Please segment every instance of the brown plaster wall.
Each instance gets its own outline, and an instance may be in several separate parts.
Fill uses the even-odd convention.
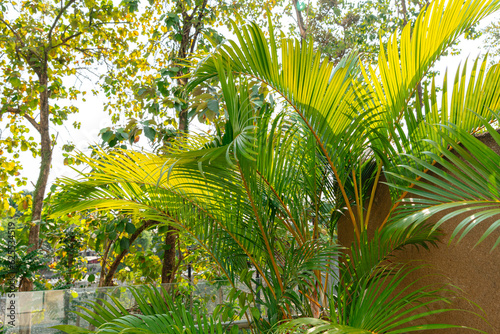
[[[419,286],[435,282],[450,283],[459,289],[459,297],[451,297],[453,301],[447,308],[457,308],[479,313],[488,321],[486,321],[477,316],[464,312],[449,312],[429,317],[425,323],[445,323],[461,325],[479,329],[489,334],[500,334],[500,246],[490,252],[493,245],[500,236],[500,231],[496,231],[476,247],[473,247],[494,220],[484,221],[470,231],[468,235],[458,243],[454,240],[450,245],[449,238],[454,229],[465,216],[460,216],[442,225],[441,229],[444,235],[437,248],[432,247],[429,251],[411,247],[396,254],[397,261],[406,262],[419,259],[433,267],[417,271],[413,277],[409,277],[409,281],[423,275],[441,273],[440,277],[433,275],[425,278],[420,282]],[[374,202],[374,211],[370,220],[369,232],[375,230],[385,218],[392,204],[387,184],[380,183],[377,188],[376,196]],[[339,241],[341,245],[349,247],[354,239],[352,223],[345,217],[339,221],[338,228]],[[477,136],[486,144],[500,154],[500,149],[489,134]],[[424,331],[423,333],[448,333],[452,334],[473,333],[473,331],[465,329]],[[441,216],[432,217],[429,221],[437,222]],[[471,301],[481,308],[476,307],[465,299]],[[450,293],[449,297],[454,295]]]

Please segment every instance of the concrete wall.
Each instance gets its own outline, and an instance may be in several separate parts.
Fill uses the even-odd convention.
[[[496,231],[479,245],[474,248],[475,244],[494,220],[484,221],[470,231],[468,235],[458,243],[454,241],[449,245],[449,238],[454,229],[465,216],[460,216],[442,225],[441,231],[445,234],[437,248],[432,248],[428,251],[424,249],[417,250],[413,247],[401,251],[396,254],[396,259],[402,262],[420,260],[431,265],[433,269],[427,269],[416,272],[409,280],[413,280],[419,276],[440,272],[442,276],[434,276],[427,277],[420,282],[420,286],[434,282],[449,283],[455,286],[459,291],[458,297],[453,297],[453,303],[446,308],[463,309],[481,314],[486,320],[466,312],[451,312],[432,316],[420,323],[447,323],[467,326],[479,329],[489,334],[500,333],[500,246],[490,253],[493,245],[500,236],[500,231]],[[369,231],[377,228],[387,215],[392,204],[390,197],[388,186],[382,183],[378,185]],[[339,221],[338,229],[339,241],[343,246],[350,246],[353,240],[353,230],[352,223],[345,217]],[[500,154],[500,149],[488,133],[477,137]],[[444,330],[425,331],[422,333],[448,333],[452,334],[473,333],[473,331],[466,329]],[[437,222],[441,216],[432,217],[429,221]],[[450,292],[449,296],[454,296]]]

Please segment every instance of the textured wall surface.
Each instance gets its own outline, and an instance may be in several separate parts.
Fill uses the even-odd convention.
[[[494,233],[480,244],[473,247],[494,220],[482,222],[470,231],[466,237],[459,242],[454,241],[449,244],[449,238],[454,229],[465,216],[460,216],[442,225],[441,229],[444,234],[438,247],[429,250],[409,248],[397,253],[397,260],[404,262],[418,260],[431,265],[431,268],[419,271],[409,279],[428,274],[433,274],[419,281],[419,286],[435,282],[450,283],[460,290],[457,297],[452,297],[453,303],[448,308],[468,310],[480,314],[485,320],[478,316],[462,311],[444,313],[433,316],[426,322],[458,324],[479,329],[490,334],[500,334],[500,246],[491,252],[491,248],[500,236],[500,230]],[[374,204],[375,209],[370,220],[369,230],[374,230],[385,218],[391,207],[391,201],[388,186],[381,183],[378,187]],[[349,218],[342,218],[338,225],[339,242],[344,246],[349,246],[353,240],[353,229]],[[492,139],[490,134],[477,136],[477,137],[500,155],[500,149]],[[458,333],[475,333],[467,329],[452,329],[446,330],[425,331],[421,333]],[[429,221],[437,222],[441,216],[432,217]],[[442,274],[436,277],[436,273]],[[451,292],[449,296],[454,296]]]

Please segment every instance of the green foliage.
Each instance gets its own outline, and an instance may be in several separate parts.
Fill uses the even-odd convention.
[[[59,100],[74,100],[86,94],[75,87],[66,84],[68,78],[75,78],[91,66],[96,65],[115,50],[127,50],[129,41],[124,41],[118,32],[117,26],[125,24],[128,20],[126,7],[115,6],[109,1],[84,1],[70,0],[64,1],[43,0],[35,2],[21,1],[3,1],[0,15],[0,75],[4,83],[0,89],[0,121],[8,130],[8,135],[0,138],[0,165],[4,171],[0,174],[1,199],[2,203],[16,192],[13,184],[8,182],[10,176],[14,176],[18,186],[26,186],[26,178],[20,177],[20,167],[19,159],[22,152],[29,150],[34,158],[41,158],[40,169],[33,194],[29,233],[30,250],[39,248],[39,223],[42,219],[43,203],[50,173],[53,150],[57,142],[51,126],[60,126],[67,122],[70,115],[79,111],[72,103],[62,107],[55,102]],[[34,284],[29,280],[23,277],[21,290],[32,290]],[[75,162],[64,153],[66,165]],[[66,152],[72,150],[73,144],[64,146]],[[8,208],[3,205],[1,215]],[[5,149],[10,156],[2,155]],[[79,127],[76,121],[73,126]],[[33,131],[38,135],[32,136]]]
[[[58,242],[57,249],[60,259],[55,262],[54,270],[62,276],[63,280],[67,285],[83,278],[86,272],[86,268],[84,268],[85,263],[79,253],[84,248],[84,240],[82,232],[75,226],[71,226],[64,230]]]
[[[489,110],[498,106],[495,69],[486,72],[476,64],[468,84],[464,74],[458,75],[450,102],[437,107],[435,85],[415,104],[409,103],[417,93],[418,83],[424,78],[440,55],[477,22],[500,7],[500,1],[452,1],[436,0],[420,13],[415,21],[391,35],[386,45],[380,47],[375,67],[360,63],[355,56],[346,57],[336,65],[323,59],[311,41],[298,41],[277,35],[270,24],[269,40],[256,22],[244,26],[232,25],[237,41],[228,41],[200,63],[186,88],[191,91],[215,78],[220,82],[222,107],[227,119],[223,128],[210,137],[187,135],[174,141],[164,157],[129,150],[95,151],[96,157],[77,156],[93,170],[77,179],[62,178],[62,191],[57,194],[53,212],[59,215],[78,210],[117,210],[167,224],[185,232],[211,257],[234,288],[238,280],[245,284],[250,294],[232,292],[247,303],[246,309],[253,317],[255,328],[265,333],[296,315],[317,318],[327,312],[329,324],[308,321],[312,326],[325,325],[321,330],[402,333],[418,329],[412,322],[448,310],[447,299],[440,296],[448,287],[429,285],[413,289],[421,279],[410,279],[410,274],[419,269],[390,262],[397,250],[410,246],[427,248],[436,243],[440,235],[433,226],[399,216],[387,217],[373,237],[367,238],[374,198],[382,172],[398,180],[393,188],[395,197],[426,168],[407,156],[410,152],[419,159],[428,155],[426,149],[438,154],[440,149],[421,141],[441,134],[428,123],[454,124],[465,133],[471,133],[492,119]],[[342,215],[350,220],[355,238],[350,255],[343,258],[339,247],[328,233]],[[253,98],[251,84],[254,79],[273,92],[262,99]],[[338,278],[337,293],[328,290],[327,278]],[[419,330],[454,327],[450,325],[425,324]],[[256,288],[251,276],[259,273],[263,285]],[[397,164],[412,160],[414,169],[400,168]],[[482,117],[464,111],[472,105]],[[438,305],[436,311],[425,309],[430,303]],[[258,302],[266,311],[261,313],[255,306]]]
[[[486,51],[490,54],[492,58],[491,63],[494,64],[498,61],[500,53],[500,24],[497,19],[497,22],[493,22],[487,27],[482,31],[483,34],[486,38],[486,42],[483,47],[484,47]]]
[[[2,287],[2,293],[6,293],[10,288],[10,282],[18,283],[21,278],[34,279],[40,271],[47,268],[47,258],[43,251],[37,249],[37,250],[28,251],[28,246],[22,244],[15,237],[11,238],[0,240],[0,280],[3,282]]]
[[[0,148],[14,155],[14,160],[11,161],[2,156],[2,166],[16,163],[20,153],[29,150],[34,157],[40,156],[41,148],[38,140],[33,136],[28,123],[38,132],[47,131],[45,121],[37,118],[37,112],[44,108],[40,103],[41,99],[49,99],[53,101],[65,99],[74,100],[86,93],[65,84],[63,79],[80,74],[75,67],[95,64],[115,47],[126,48],[126,44],[122,38],[116,34],[114,22],[123,21],[125,12],[107,2],[82,2],[70,0],[62,4],[58,1],[46,0],[31,4],[8,1],[3,4],[5,9],[0,16],[0,48],[5,56],[0,61],[2,68],[0,74],[6,81],[0,93],[0,117],[6,125],[9,135],[2,138]],[[46,117],[53,125],[62,125],[70,115],[78,111],[74,106],[60,106],[56,104],[50,104]],[[18,178],[18,185],[26,184],[26,179]]]
[[[196,117],[201,123],[219,124],[223,115],[218,107],[217,80],[199,87],[194,91],[186,91],[184,87],[188,83],[190,74],[197,60],[204,57],[223,41],[224,37],[216,27],[235,19],[241,23],[242,18],[259,20],[266,26],[268,20],[262,19],[267,10],[273,10],[279,7],[283,1],[265,1],[265,4],[253,1],[224,1],[214,2],[197,0],[188,2],[184,1],[151,1],[145,5],[144,10],[131,15],[130,35],[142,36],[136,42],[136,51],[129,53],[117,53],[113,59],[114,68],[102,76],[102,87],[109,100],[104,107],[112,113],[113,122],[123,124],[100,130],[103,143],[112,147],[137,143],[141,136],[146,137],[153,148],[162,152],[179,130],[185,133],[188,123]],[[283,12],[276,12],[273,18],[278,23]],[[127,118],[126,126],[123,121],[123,117]]]
[[[364,0],[355,2],[347,1],[319,1],[316,7],[309,5],[308,10],[303,12],[307,22],[307,34],[312,37],[320,51],[332,61],[337,62],[345,56],[354,50],[360,53],[363,59],[372,62],[377,59],[380,42],[386,42],[388,37],[396,31],[401,29],[407,22],[417,17],[426,4],[426,1],[409,1],[404,6],[407,13],[403,13],[400,2],[396,3],[387,0],[379,1],[368,1]]]
[[[115,276],[118,280],[132,284],[154,284],[160,281],[161,262],[160,257],[151,249],[146,249],[132,246],[131,251],[122,261],[122,269],[119,270]]]

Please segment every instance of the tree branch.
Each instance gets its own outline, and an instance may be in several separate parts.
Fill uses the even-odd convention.
[[[199,7],[197,4],[193,9],[191,15],[187,15],[187,19],[190,21],[191,21]]]
[[[54,46],[54,48],[61,46],[64,46],[71,49],[78,51],[87,56],[91,56],[93,54],[91,53],[97,54],[99,50],[102,50],[99,48],[94,48],[98,51],[93,51],[93,50],[89,48],[85,49],[79,48],[75,46],[72,46],[66,43],[66,42],[62,42]]]
[[[207,4],[207,0],[204,0],[198,16],[198,22],[196,22],[195,27],[195,33],[193,37],[190,50],[190,54],[192,54],[194,51],[195,46],[200,32],[201,32],[201,21],[203,17],[203,13],[205,9]],[[194,11],[193,14],[194,16]]]
[[[187,21],[188,17],[188,15],[186,11],[184,10],[183,1],[177,1],[177,7],[182,16],[183,20],[183,22]]]
[[[30,116],[24,113],[25,114],[22,114],[20,109],[11,107],[9,107],[5,108],[6,111],[13,114],[17,114],[23,117],[39,132],[41,131],[40,126],[40,124],[36,122],[36,120]]]
[[[104,282],[104,286],[112,286],[112,280],[117,269],[122,260],[129,251],[129,249],[125,249],[118,255],[116,257],[109,269],[108,273],[106,275]],[[137,239],[142,232],[151,226],[160,224],[160,222],[149,220],[142,225],[133,233],[129,239],[129,248],[136,239]]]
[[[70,40],[83,34],[83,30],[79,32],[75,33],[67,37],[61,38],[61,43],[58,44],[52,47],[53,48],[59,47],[59,46],[63,45]],[[102,25],[111,24],[130,24],[130,22],[122,21],[111,21],[113,22],[109,22],[89,23],[89,27],[94,27]]]
[[[75,33],[67,37],[61,38],[61,43],[58,44],[52,47],[53,48],[63,45],[70,40],[83,34],[85,32],[81,31],[76,33]],[[102,22],[96,23],[92,23],[92,19],[89,23],[89,27],[95,27],[100,25],[113,24],[130,24],[130,22],[122,21]]]
[[[11,31],[14,35],[21,45],[22,46],[24,46],[24,43],[22,39],[19,34],[15,31],[9,23],[5,21],[1,18],[0,17],[0,22],[1,22],[7,26],[10,31],[11,29]]]
[[[81,31],[79,32],[64,38],[61,38],[62,43],[60,44],[63,44],[74,38],[79,36],[80,35],[84,33]]]
[[[109,240],[109,244],[107,245],[106,246],[103,254],[101,257],[101,271],[99,283],[99,287],[102,287],[106,276],[106,267],[108,259],[108,255],[110,247],[113,242],[112,240]]]
[[[52,34],[55,27],[57,23],[63,14],[68,8],[70,6],[74,3],[75,3],[76,0],[70,0],[59,12],[54,21],[52,25],[49,30],[48,37],[50,47],[49,50],[52,49]]]

